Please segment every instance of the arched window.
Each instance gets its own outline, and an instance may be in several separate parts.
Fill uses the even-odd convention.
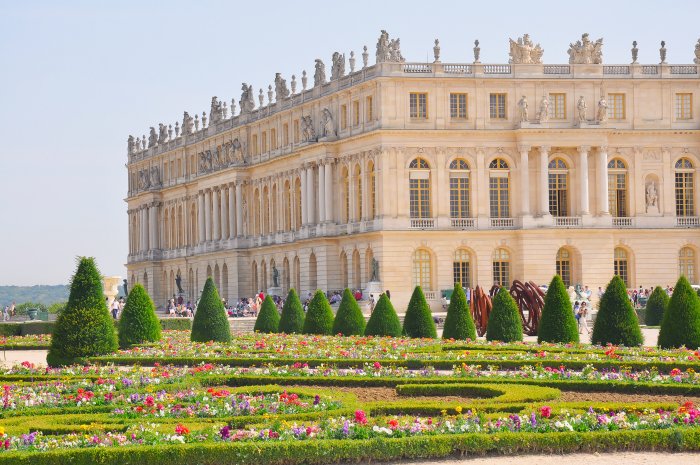
[[[695,216],[694,187],[694,167],[689,158],[680,158],[675,164],[675,189],[676,211],[676,216]]]
[[[430,193],[430,174],[428,162],[421,158],[417,158],[412,160],[409,166],[411,170],[409,174],[409,206],[411,218],[431,218]]]
[[[373,161],[369,161],[367,168],[368,172],[369,194],[368,219],[373,219],[376,215],[376,189],[375,170],[375,166]]]
[[[342,223],[348,223],[350,218],[350,193],[349,172],[347,167],[343,167],[341,175],[342,183],[342,197],[343,201],[342,208],[342,217],[341,219]]]
[[[283,291],[286,295],[289,291],[291,286],[291,277],[289,260],[286,256],[283,261],[283,277],[282,281],[284,284]]]
[[[295,183],[295,191],[294,193],[296,202],[295,215],[295,226],[297,230],[301,229],[302,225],[302,202],[301,187],[301,183],[300,178],[296,178]]]
[[[565,217],[569,216],[568,174],[568,167],[562,158],[555,158],[549,162],[548,168],[549,168],[548,178],[549,190],[549,210],[551,215],[558,217]]]
[[[354,195],[355,199],[354,220],[359,222],[362,218],[363,212],[362,198],[363,194],[362,189],[362,179],[361,168],[359,164],[356,164],[354,171],[355,191]]]
[[[170,233],[169,231],[170,236],[169,247],[172,248],[177,248],[177,229],[178,227],[176,222],[176,218],[175,207],[173,206],[170,211],[170,218],[171,222],[170,227]]]
[[[609,211],[613,217],[628,217],[628,212],[627,176],[627,167],[624,161],[618,158],[614,158],[608,164],[608,189]]]
[[[508,251],[503,248],[499,248],[494,251],[492,263],[492,267],[494,280],[494,284],[501,286],[509,286],[510,282],[510,256]]]
[[[453,279],[454,283],[458,283],[462,288],[471,288],[471,282],[472,284],[471,276],[470,255],[468,251],[464,249],[458,249],[455,253],[453,264]]]
[[[353,253],[352,257],[353,267],[353,289],[360,289],[362,285],[360,255],[357,249]]]
[[[294,259],[293,264],[293,279],[292,285],[299,293],[300,289],[300,279],[301,281],[300,275],[301,277],[300,270],[300,260],[298,256],[297,255]]]
[[[624,249],[619,247],[614,249],[614,274],[620,277],[628,288],[630,287],[629,274],[629,260],[627,251]]]
[[[213,279],[218,293],[221,289],[221,281],[220,270],[218,264],[216,264],[214,268],[214,272]]]
[[[316,257],[314,253],[311,253],[309,260],[309,288],[313,293],[317,288],[317,262]]]
[[[191,246],[195,245],[198,241],[197,234],[198,234],[197,227],[197,213],[195,203],[192,203],[190,210],[190,235],[188,244]]]
[[[177,209],[178,232],[178,247],[181,247],[185,246],[185,223],[182,204]]]
[[[372,261],[374,257],[373,256],[373,252],[371,248],[368,248],[365,253],[365,273],[368,281],[372,281],[374,277],[373,276],[373,266]]]
[[[450,164],[450,214],[451,218],[468,218],[470,215],[470,189],[469,166],[465,160],[461,159],[455,159]]]
[[[165,208],[167,209],[164,209],[164,243],[165,241],[164,248],[168,250],[171,246],[170,245],[170,228],[169,209]]]
[[[261,203],[260,192],[257,188],[254,193],[253,210],[253,236],[261,235],[260,214],[260,205]]]
[[[291,192],[290,185],[289,181],[285,181],[284,188],[284,231],[291,231],[291,217],[292,211],[291,196]]]
[[[506,161],[500,158],[495,158],[489,165],[490,175],[489,186],[490,214],[491,218],[510,218],[509,171],[509,167]]]
[[[258,273],[257,264],[254,260],[252,263],[251,271],[252,281],[252,294],[257,293],[260,288],[259,289]]]
[[[413,255],[413,282],[414,286],[420,286],[424,290],[432,290],[432,280],[431,259],[429,251],[425,249],[417,249]]]
[[[340,262],[341,282],[340,280],[341,287],[345,288],[349,287],[348,270],[348,260],[345,251],[342,251],[340,257]]]
[[[274,233],[278,231],[279,217],[280,217],[278,209],[278,193],[277,184],[274,184],[271,191],[271,212],[269,213],[270,217],[270,234]]]
[[[268,286],[268,279],[267,266],[265,260],[261,260],[260,275],[260,281],[261,289],[265,292],[267,292]]]
[[[679,274],[686,277],[691,284],[695,284],[698,282],[696,270],[696,257],[695,250],[690,247],[684,247],[680,249],[679,256]]]
[[[149,284],[148,280],[148,276],[147,272],[144,272],[143,279],[143,285],[147,292],[151,292],[148,285]]]
[[[556,258],[556,274],[560,276],[565,286],[569,287],[569,286],[573,285],[572,278],[572,266],[571,255],[568,249],[564,248],[560,248],[557,253]]]
[[[266,185],[263,190],[262,220],[261,233],[262,235],[271,233],[270,216],[270,197],[269,190]]]

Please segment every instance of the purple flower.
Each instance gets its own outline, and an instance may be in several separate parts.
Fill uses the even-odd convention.
[[[219,433],[222,439],[225,440],[229,439],[230,437],[230,430],[231,428],[227,425],[221,428]]]
[[[536,428],[537,427],[537,423],[536,414],[533,412],[532,411],[530,418],[530,423],[532,428]]]
[[[316,395],[314,399],[313,405],[319,405],[320,401],[320,396],[318,395]]]
[[[347,420],[345,420],[343,427],[343,433],[345,437],[349,436],[349,421]]]

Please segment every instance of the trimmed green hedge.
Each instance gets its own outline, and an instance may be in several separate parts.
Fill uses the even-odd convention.
[[[151,342],[158,342],[161,338],[161,326],[158,319],[155,314],[155,308],[154,304],[143,285],[137,283],[132,289],[128,296],[118,327],[118,336],[120,348],[125,349],[137,344],[141,344]]]
[[[223,304],[212,278],[208,276],[192,323],[191,340],[194,342],[207,342],[211,341],[220,342],[231,342],[231,333],[227,315]]]
[[[690,285],[685,277],[681,276],[676,285],[663,317],[657,344],[662,348],[685,347],[691,349],[696,349],[700,347],[700,299]]]
[[[302,304],[294,288],[291,288],[289,291],[283,307],[277,332],[289,334],[300,334],[303,332],[305,316]]]
[[[188,318],[164,318],[160,319],[160,323],[162,330],[192,330],[192,319]]]
[[[522,320],[516,303],[508,291],[505,287],[501,287],[496,295],[493,299],[493,306],[489,318],[487,326],[486,337],[487,341],[501,341],[505,342],[522,341],[523,337]]]
[[[555,343],[579,343],[579,338],[578,327],[576,319],[573,313],[573,308],[564,284],[560,276],[556,274],[551,281],[545,296],[544,304],[538,329],[538,343],[546,342]]]
[[[56,323],[52,321],[26,321],[28,322],[6,323],[0,323],[0,336],[20,336],[46,334],[52,334],[55,328]]]
[[[437,334],[430,307],[426,300],[423,292],[420,286],[416,286],[410,299],[404,319],[403,332],[406,336],[414,338],[437,338]]]
[[[402,333],[402,329],[400,321],[392,304],[388,297],[383,292],[380,296],[367,324],[365,330],[365,336],[375,336],[380,337],[384,336],[399,337]]]
[[[555,388],[520,384],[508,384],[486,383],[474,384],[460,383],[450,384],[446,383],[430,384],[405,384],[396,386],[396,393],[403,396],[426,396],[430,397],[441,396],[452,396],[488,398],[490,402],[508,403],[521,402],[538,402],[559,399],[561,391]]]
[[[643,345],[643,338],[636,314],[628,297],[625,284],[619,276],[614,276],[609,283],[600,301],[597,315],[591,337],[591,343],[604,346],[608,344],[621,345],[631,347]]]
[[[649,298],[646,305],[644,323],[648,326],[656,326],[661,324],[664,313],[668,307],[669,297],[666,291],[659,286],[656,286]]]
[[[275,303],[270,295],[267,295],[264,300],[254,326],[254,331],[261,333],[276,333],[278,330],[280,320],[280,316]]]
[[[366,323],[361,310],[351,291],[347,287],[343,293],[342,299],[335,317],[332,332],[334,334],[340,334],[344,336],[359,335],[363,335],[365,331]]]
[[[464,339],[477,340],[476,329],[464,291],[459,283],[455,283],[454,289],[451,298],[447,311],[442,338],[445,339],[455,339],[457,340]]]
[[[314,295],[308,306],[306,317],[304,322],[303,333],[307,334],[332,335],[334,317],[332,309],[323,291],[317,290]]]

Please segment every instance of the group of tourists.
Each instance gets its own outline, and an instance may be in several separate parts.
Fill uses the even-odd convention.
[[[12,318],[11,317],[15,316],[16,311],[15,307],[15,302],[13,301],[10,305],[6,305],[3,310],[3,321],[8,321]]]

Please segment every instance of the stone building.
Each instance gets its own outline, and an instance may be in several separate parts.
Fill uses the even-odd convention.
[[[284,294],[293,286],[304,296],[313,289],[388,289],[401,312],[415,284],[421,284],[429,300],[437,305],[441,291],[458,282],[468,286],[508,283],[515,279],[547,283],[556,272],[569,284],[583,283],[594,289],[605,285],[615,272],[631,287],[673,284],[681,273],[697,284],[700,234],[697,204],[700,151],[699,65],[668,65],[662,46],[660,64],[637,64],[635,42],[630,65],[602,65],[602,39],[592,43],[586,34],[569,48],[570,64],[542,65],[543,50],[526,36],[510,43],[510,64],[481,64],[477,40],[472,63],[442,63],[437,40],[434,63],[408,63],[402,56],[399,43],[383,31],[376,48],[376,64],[370,65],[366,46],[360,64],[350,55],[350,73],[345,73],[345,54],[334,53],[330,81],[326,80],[324,63],[317,59],[313,84],[303,72],[301,91],[292,76],[291,91],[278,73],[274,84],[258,94],[246,83],[237,108],[213,97],[210,112],[192,117],[186,112],[181,125],[152,127],[148,138],[129,138],[128,161],[129,281],[143,283],[159,305],[182,289],[184,300],[196,300],[207,276],[213,276],[223,298],[237,299],[261,290]]]

